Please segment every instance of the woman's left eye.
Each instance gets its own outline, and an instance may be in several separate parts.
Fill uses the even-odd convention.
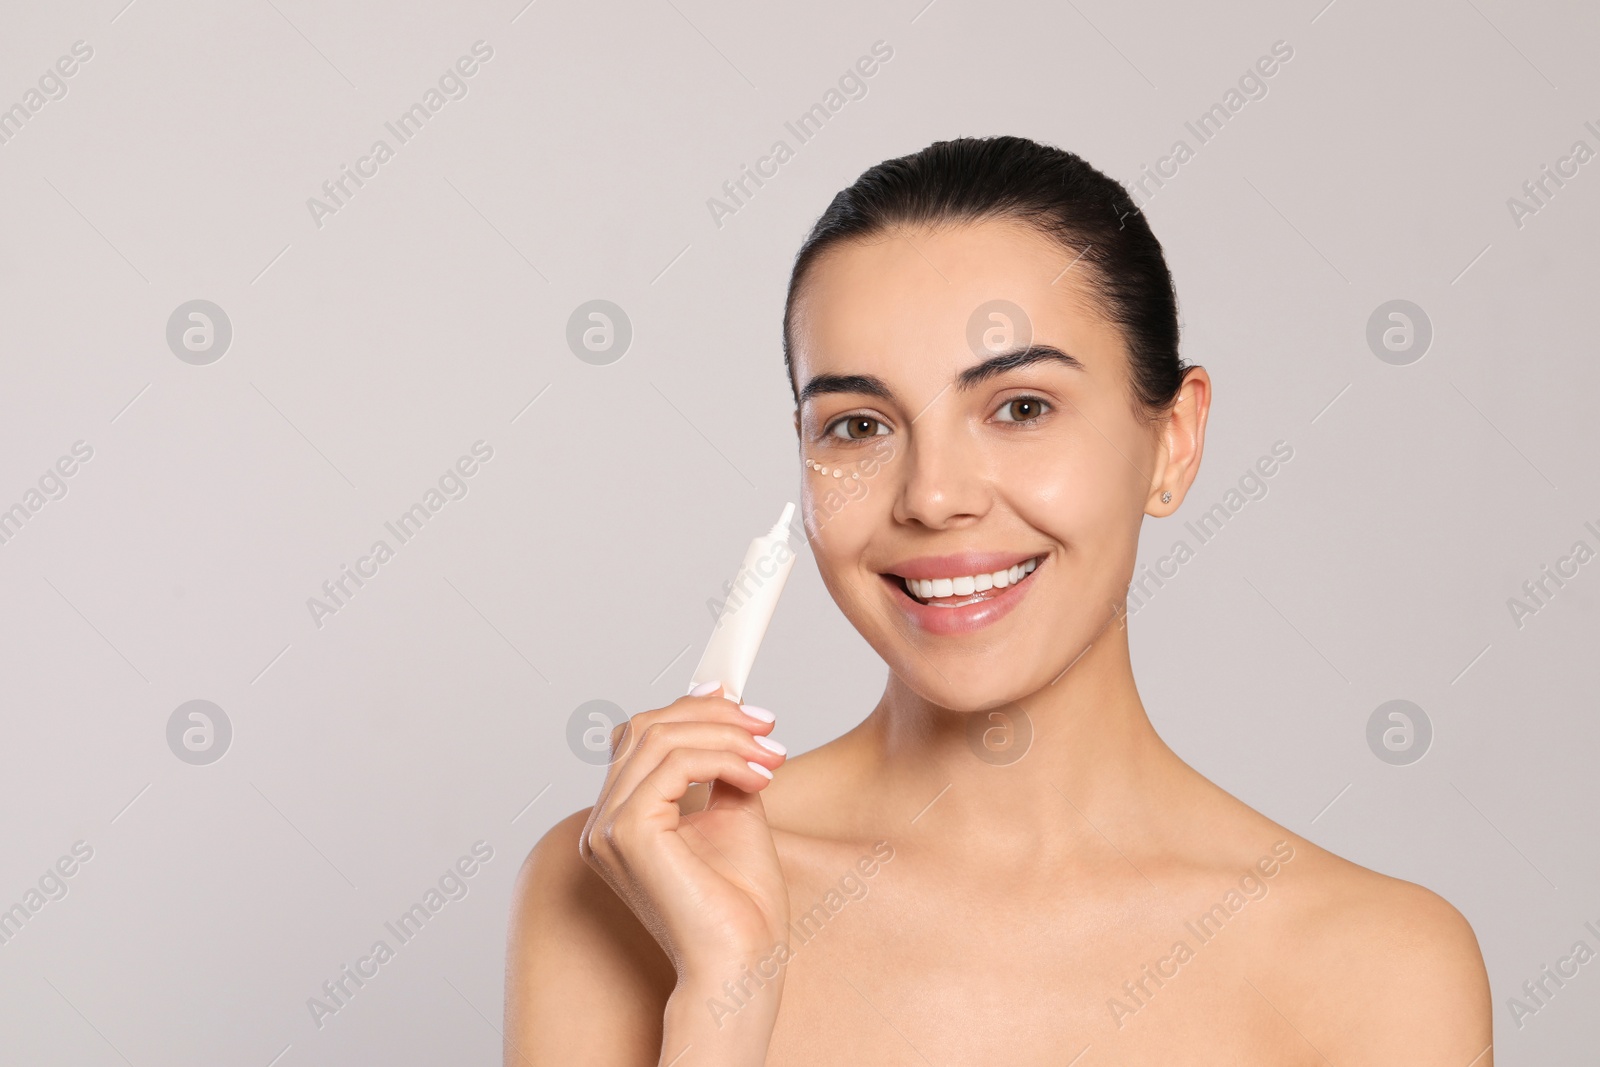
[[[1002,404],[996,414],[998,420],[1004,422],[1027,422],[1038,418],[1048,409],[1048,405],[1038,397],[1025,396],[1012,399]]]
[[[841,419],[831,425],[827,431],[829,435],[849,440],[857,440],[889,433],[888,427],[880,420],[867,416],[858,415]]]

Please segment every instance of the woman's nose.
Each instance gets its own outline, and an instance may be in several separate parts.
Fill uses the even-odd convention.
[[[980,519],[990,507],[991,495],[982,457],[962,421],[950,413],[941,418],[927,411],[909,434],[910,440],[902,458],[903,479],[895,507],[895,518],[902,523],[916,523],[931,529],[958,527]]]

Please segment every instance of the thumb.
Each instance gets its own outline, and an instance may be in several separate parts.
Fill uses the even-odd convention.
[[[747,792],[720,779],[716,779],[712,783],[705,810],[737,810],[753,815],[764,823],[766,818],[760,793]]]

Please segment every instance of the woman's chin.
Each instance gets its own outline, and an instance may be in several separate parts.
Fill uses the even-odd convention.
[[[912,653],[912,661],[903,660],[892,667],[895,675],[918,699],[945,711],[958,714],[976,714],[1017,707],[1036,689],[1017,685],[1017,674],[996,664],[977,664],[969,662],[946,662],[924,660]]]
[[[1073,672],[1097,672],[1116,642],[1111,639],[1119,616],[1108,612],[1105,618],[1059,618],[1033,621],[1020,612],[990,633],[1000,640],[916,640],[879,626],[872,643],[900,683],[923,701],[954,713],[979,713],[1009,706],[1028,706],[1065,679]],[[1039,640],[1046,633],[1075,635],[1055,641]]]

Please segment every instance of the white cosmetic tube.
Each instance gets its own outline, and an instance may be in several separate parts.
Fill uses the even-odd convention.
[[[789,527],[796,507],[792,502],[785,505],[779,520],[767,534],[752,541],[730,588],[708,644],[691,678],[690,689],[709,681],[721,681],[726,697],[740,701],[750,671],[780,595],[797,556],[788,543]]]

